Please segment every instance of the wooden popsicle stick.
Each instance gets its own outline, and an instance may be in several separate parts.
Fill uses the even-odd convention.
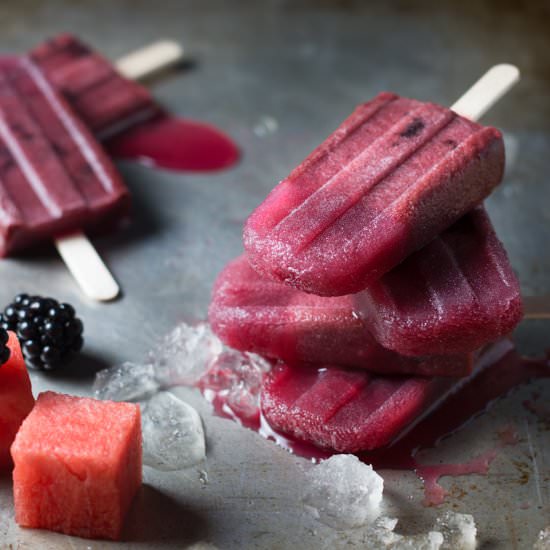
[[[98,301],[106,301],[111,300],[118,296],[120,290],[116,281],[92,244],[83,232],[78,231],[69,235],[54,240],[55,245],[66,266],[87,296]]]
[[[461,115],[472,120],[477,120],[491,108],[513,85],[519,81],[520,75],[520,71],[516,66],[509,64],[500,64],[492,67],[459,98],[451,107],[452,110]]]
[[[119,286],[107,267],[89,240],[83,232],[77,231],[70,235],[54,239],[54,243],[61,257],[69,270],[83,291],[88,297],[98,301],[107,301],[112,300],[118,296],[120,292]],[[152,44],[128,55],[118,60],[115,64],[117,68],[126,78],[139,79],[145,78],[172,66],[180,61],[183,56],[183,48],[174,41],[163,40]]]
[[[550,295],[546,295],[544,296],[523,296],[522,298],[524,306],[524,319],[550,319]]]
[[[148,78],[161,71],[171,67],[180,62],[183,57],[184,53],[183,47],[175,41],[167,40],[162,40],[140,49],[125,56],[115,62],[116,69],[127,78],[136,80]]]

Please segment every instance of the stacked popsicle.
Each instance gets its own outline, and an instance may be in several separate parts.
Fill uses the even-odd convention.
[[[248,219],[243,233],[247,255],[229,263],[215,284],[209,316],[214,330],[226,343],[239,349],[258,352],[281,360],[263,386],[262,412],[272,427],[300,439],[340,451],[372,449],[391,442],[411,424],[485,365],[484,351],[516,326],[523,315],[519,285],[482,203],[504,175],[504,146],[499,130],[481,126],[449,109],[384,93],[360,107],[286,179],[282,181]],[[485,77],[494,85],[479,98],[487,107],[518,77],[515,68],[503,65]],[[459,105],[474,118],[464,105],[480,107],[466,97]],[[472,89],[475,100],[480,83]]]

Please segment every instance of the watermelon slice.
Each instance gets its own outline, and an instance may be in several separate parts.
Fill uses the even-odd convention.
[[[31,410],[34,404],[34,400],[31,389],[31,383],[29,377],[17,338],[14,333],[9,332],[9,339],[7,344],[11,352],[9,360],[4,364],[0,366],[0,471],[9,470],[13,464],[10,454],[10,447],[22,422]]]
[[[142,481],[142,467],[140,411],[137,404],[102,401],[50,392],[39,394],[35,407],[23,423],[10,450],[15,464],[13,475],[16,520],[20,526],[47,529],[88,538],[120,539],[124,516]]]

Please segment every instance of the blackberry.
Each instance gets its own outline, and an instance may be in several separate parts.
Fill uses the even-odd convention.
[[[11,352],[7,345],[8,340],[9,336],[6,330],[0,327],[0,366],[7,362],[10,356]]]
[[[14,331],[18,336],[27,365],[38,370],[52,370],[57,368],[71,353],[80,351],[83,344],[83,325],[81,320],[77,318],[74,308],[68,303],[59,303],[56,299],[37,296],[30,296],[26,294],[19,294],[14,298],[13,302],[6,307],[0,317],[0,363],[6,354],[2,350],[3,332],[7,343],[7,330]],[[9,351],[5,361],[9,357]]]

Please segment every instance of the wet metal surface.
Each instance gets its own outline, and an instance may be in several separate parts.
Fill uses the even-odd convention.
[[[78,33],[113,59],[150,41],[166,36],[181,40],[195,64],[152,84],[156,96],[172,111],[218,125],[236,139],[243,151],[243,160],[235,169],[215,174],[178,174],[156,171],[130,163],[119,165],[136,200],[133,224],[95,243],[125,290],[121,301],[104,306],[85,301],[53,251],[0,262],[0,302],[7,303],[18,290],[49,295],[74,303],[85,322],[87,345],[77,376],[32,374],[35,392],[48,388],[88,395],[95,368],[125,360],[140,361],[156,339],[180,321],[205,318],[211,283],[224,264],[241,251],[241,223],[272,187],[340,122],[357,104],[384,89],[449,105],[491,64],[506,61],[518,64],[523,72],[522,82],[483,119],[505,131],[509,166],[503,183],[487,204],[526,294],[550,294],[550,57],[550,8],[547,2],[488,2],[452,9],[435,2],[395,2],[390,10],[385,3],[342,1],[200,2],[127,0],[59,1],[4,0],[0,5],[0,49],[21,52],[50,34],[66,30]],[[196,392],[180,391],[203,415],[208,441],[207,484],[197,471],[164,474],[145,468],[145,488],[133,510],[125,546],[139,548],[180,548],[193,544],[223,548],[345,548],[350,535],[334,532],[307,516],[300,502],[306,460],[291,455],[253,433],[214,416]],[[443,479],[451,494],[443,507],[475,515],[481,548],[531,548],[539,530],[550,523],[550,425],[522,406],[536,392],[548,397],[550,383],[540,382],[518,390],[423,458],[427,462],[469,460],[496,444],[500,427],[513,424],[520,435],[519,444],[505,448],[492,464],[489,475]],[[414,533],[429,527],[439,510],[421,507],[422,486],[412,473],[382,472],[386,482],[387,513],[400,518],[400,531]],[[0,481],[0,547],[55,549],[64,548],[108,548],[117,546],[20,528],[14,524],[9,479]],[[540,354],[550,343],[548,322],[524,322],[517,333],[522,350]]]

